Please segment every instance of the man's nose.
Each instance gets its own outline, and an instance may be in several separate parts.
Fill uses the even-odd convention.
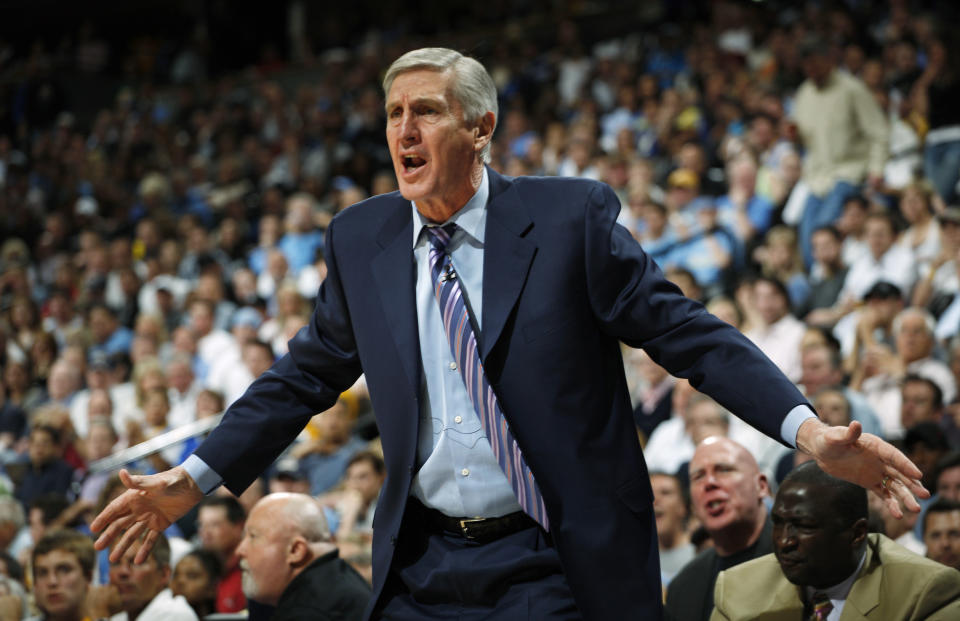
[[[789,525],[784,525],[779,530],[779,532],[776,537],[782,548],[789,548],[796,544],[796,529]]]
[[[400,134],[401,138],[405,144],[412,144],[416,142],[419,136],[418,128],[415,117],[411,112],[405,111],[402,116],[400,122]]]
[[[713,471],[705,471],[703,478],[703,484],[706,489],[713,489],[719,485],[716,475]]]

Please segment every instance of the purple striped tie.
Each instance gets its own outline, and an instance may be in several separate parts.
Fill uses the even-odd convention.
[[[550,530],[548,519],[540,491],[501,410],[498,400],[484,373],[463,293],[446,250],[447,245],[457,228],[454,223],[441,227],[427,227],[431,243],[429,258],[434,288],[453,357],[457,364],[471,401],[484,429],[496,459],[511,485],[521,507],[546,530]]]

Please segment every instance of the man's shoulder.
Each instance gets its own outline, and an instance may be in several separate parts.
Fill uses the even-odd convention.
[[[938,574],[955,578],[960,588],[960,572],[952,568],[922,556],[897,543],[884,535],[876,534],[870,534],[869,540],[880,565],[884,567],[885,571],[894,571],[901,574],[904,579],[912,577],[920,580],[924,580]]]
[[[332,553],[316,560],[290,583],[284,592],[278,604],[274,619],[292,619],[308,618],[304,615],[309,613],[309,618],[352,618],[358,617],[366,607],[371,593],[370,587],[359,574],[336,554]]]
[[[156,595],[138,617],[138,621],[194,621],[198,619],[195,612],[182,595],[174,596],[168,587]]]
[[[774,553],[768,553],[753,559],[749,560],[727,569],[722,572],[726,577],[726,581],[736,583],[744,579],[750,579],[760,576],[767,576],[775,578],[775,583],[781,579],[785,580],[780,569]]]
[[[870,534],[869,541],[871,555],[866,566],[854,585],[847,602],[863,608],[877,604],[889,612],[891,618],[930,619],[956,619],[960,610],[960,572],[919,555],[882,535]]]
[[[411,210],[411,202],[403,197],[398,190],[384,194],[376,195],[354,204],[339,212],[334,217],[330,226],[336,225],[341,228],[362,224],[366,229],[375,226],[376,221],[385,219],[395,214],[400,210]]]
[[[712,547],[698,554],[685,565],[681,569],[671,581],[667,592],[685,593],[689,588],[694,588],[703,581],[705,577],[710,575],[716,563],[717,557],[716,552]]]
[[[798,614],[803,609],[798,588],[790,583],[783,574],[774,555],[770,553],[745,562],[721,572],[717,578],[714,591],[714,600],[716,609],[722,611],[723,618],[738,619],[754,619],[762,612],[770,613],[772,618],[790,618],[794,612]]]
[[[594,192],[602,192],[609,187],[601,182],[589,179],[576,177],[544,176],[529,176],[507,177],[502,178],[506,188],[514,190],[526,203],[543,204],[552,207],[582,203]]]

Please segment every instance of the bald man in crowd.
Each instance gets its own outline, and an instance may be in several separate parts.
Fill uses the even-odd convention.
[[[243,572],[243,586],[245,594],[249,599],[276,607],[272,621],[307,619],[329,619],[346,620],[361,619],[372,590],[362,577],[340,558],[321,508],[311,497],[304,494],[276,493],[264,497],[253,508],[246,523],[244,536],[237,550]]]
[[[706,439],[696,448],[689,467],[692,512],[712,538],[715,546],[699,554],[682,569],[670,583],[666,601],[666,617],[675,621],[707,621],[713,608],[714,583],[719,572],[772,551],[771,537],[772,527],[764,501],[771,493],[766,477],[749,451],[732,439],[713,436]]]

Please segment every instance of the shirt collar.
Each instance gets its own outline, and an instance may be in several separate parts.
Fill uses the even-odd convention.
[[[489,196],[489,182],[486,167],[484,167],[481,182],[476,192],[461,209],[454,213],[448,221],[442,224],[454,223],[467,234],[478,242],[482,246],[484,242],[485,209]],[[432,225],[417,209],[415,203],[411,200],[411,206],[413,214],[413,247],[417,246],[422,230],[426,227]]]

